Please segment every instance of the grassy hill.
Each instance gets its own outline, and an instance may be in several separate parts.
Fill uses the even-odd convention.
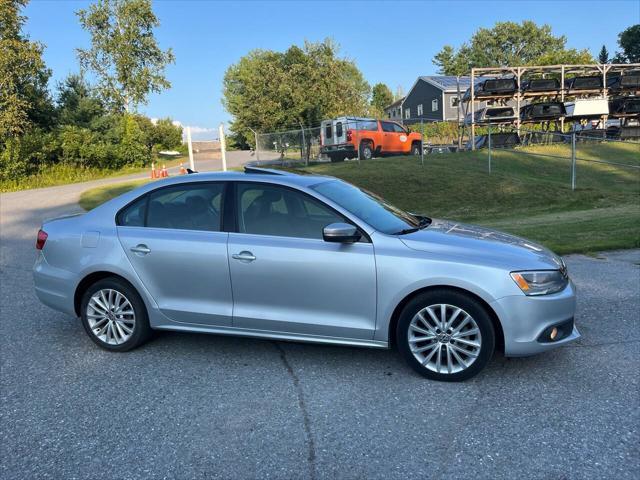
[[[351,161],[337,164],[321,163],[300,169],[308,172],[335,176],[377,193],[404,209],[432,216],[485,225],[526,237],[544,244],[559,253],[588,252],[610,249],[640,247],[640,169],[590,162],[585,160],[611,161],[631,165],[640,165],[640,144],[579,144],[577,170],[577,190],[571,191],[571,165],[569,148],[563,145],[527,147],[514,150],[494,151],[492,155],[492,174],[488,173],[487,151],[425,156],[424,167],[416,157],[391,157],[359,162]],[[84,208],[90,208],[136,185],[132,184],[107,187],[85,192],[81,201]]]

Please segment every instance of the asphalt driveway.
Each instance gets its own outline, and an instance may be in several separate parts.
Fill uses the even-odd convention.
[[[584,337],[577,343],[538,357],[510,360],[497,355],[486,370],[470,382],[453,384],[430,382],[414,374],[401,362],[397,352],[277,342],[193,334],[163,333],[138,350],[118,355],[99,350],[86,336],[78,321],[42,306],[34,296],[31,272],[36,231],[43,218],[79,210],[77,196],[88,185],[74,185],[1,195],[0,316],[1,365],[0,394],[0,476],[4,479],[45,478],[242,478],[550,478],[640,478],[640,250],[604,253],[598,258],[571,255],[565,259],[579,291],[577,325]]]

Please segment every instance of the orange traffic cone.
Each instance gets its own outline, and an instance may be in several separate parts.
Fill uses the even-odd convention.
[[[168,177],[169,175],[165,165],[163,164],[160,174],[161,177],[164,178]]]
[[[185,175],[187,172],[188,171],[184,168],[183,163],[181,163],[179,169],[179,175]]]
[[[150,178],[153,179],[158,178],[157,172],[155,168],[155,164],[153,161],[151,167],[151,171]]]

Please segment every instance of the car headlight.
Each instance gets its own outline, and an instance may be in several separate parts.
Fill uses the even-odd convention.
[[[524,293],[529,296],[542,295],[555,293],[563,290],[568,285],[568,277],[565,268],[561,270],[531,271],[517,272],[512,272],[510,276]]]

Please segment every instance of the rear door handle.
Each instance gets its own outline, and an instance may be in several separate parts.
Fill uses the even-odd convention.
[[[251,262],[255,260],[256,260],[256,258],[251,252],[247,251],[243,251],[241,252],[236,254],[232,254],[232,258],[238,260],[247,262]]]
[[[147,246],[143,244],[139,244],[139,245],[130,248],[130,251],[140,254],[145,255],[151,252],[151,251]]]

